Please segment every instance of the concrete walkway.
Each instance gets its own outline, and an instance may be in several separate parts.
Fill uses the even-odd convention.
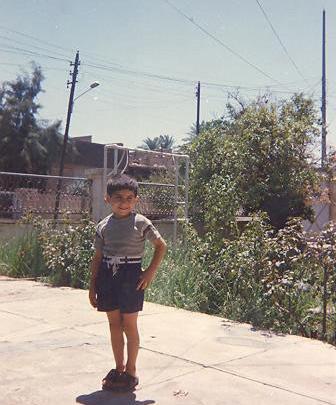
[[[255,330],[248,324],[239,324],[216,317],[147,303],[140,317],[141,345],[138,365],[141,385],[134,393],[118,394],[100,391],[100,380],[112,366],[107,320],[104,314],[98,313],[89,306],[86,291],[63,288],[54,288],[31,281],[0,277],[0,319],[1,329],[0,352],[0,405],[66,405],[75,403],[89,405],[162,405],[287,404],[336,404],[336,348],[321,342],[294,336],[282,336]]]

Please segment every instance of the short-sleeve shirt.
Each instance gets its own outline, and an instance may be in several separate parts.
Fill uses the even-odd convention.
[[[103,219],[96,227],[95,248],[101,250],[105,256],[125,256],[142,257],[144,253],[145,243],[146,240],[152,241],[161,237],[160,233],[158,231],[154,226],[151,221],[141,214],[133,213],[131,215],[125,218],[117,218],[112,214]]]

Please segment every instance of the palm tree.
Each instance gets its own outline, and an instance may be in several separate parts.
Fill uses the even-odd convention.
[[[160,142],[159,137],[151,138],[147,137],[147,138],[143,140],[143,144],[140,147],[140,148],[148,150],[159,150],[160,148]]]
[[[159,136],[160,144],[161,149],[168,150],[172,150],[175,142],[174,137],[166,134]]]
[[[173,147],[175,142],[174,137],[166,134],[164,134],[157,137],[151,138],[147,137],[147,138],[143,140],[143,144],[140,147],[147,150],[154,150],[158,151],[167,150],[172,150]]]

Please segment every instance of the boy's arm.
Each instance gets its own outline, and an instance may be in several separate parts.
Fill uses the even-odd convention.
[[[137,290],[143,290],[147,288],[155,276],[156,272],[157,271],[162,260],[165,255],[167,248],[166,242],[160,237],[160,238],[155,239],[151,242],[154,246],[154,253],[151,261],[148,267],[142,274],[140,277],[140,280],[137,286]]]
[[[89,298],[91,305],[95,308],[97,307],[96,288],[95,283],[96,285],[96,279],[98,272],[103,256],[102,250],[96,249],[95,253],[91,262],[91,275],[89,291]]]

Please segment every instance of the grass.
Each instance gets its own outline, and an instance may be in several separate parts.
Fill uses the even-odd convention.
[[[48,270],[44,262],[41,248],[37,236],[34,231],[30,231],[21,236],[10,240],[0,247],[0,274],[12,277],[28,277],[36,279],[48,275]]]
[[[175,249],[170,246],[167,254],[150,287],[146,290],[145,297],[147,301],[194,311],[216,314],[235,320],[254,323],[254,325],[288,333],[300,334],[317,338],[321,338],[321,316],[310,313],[309,308],[321,302],[320,297],[311,297],[311,294],[306,293],[297,298],[297,308],[295,312],[301,320],[300,324],[294,319],[288,319],[262,298],[263,292],[259,283],[253,283],[254,287],[248,290],[248,296],[243,292],[236,291],[224,283],[225,279],[218,281],[215,269],[211,269],[197,263],[190,253],[191,248],[179,241]],[[0,274],[12,277],[25,277],[42,280],[57,286],[57,277],[61,276],[59,272],[51,272],[47,267],[44,261],[41,248],[36,233],[31,231],[18,238],[9,241],[0,247]],[[328,316],[327,339],[330,343],[335,344],[334,328],[335,315]],[[149,264],[154,250],[147,245],[143,263],[144,269]],[[89,269],[83,273],[83,286],[86,287],[89,277]],[[300,330],[300,326],[305,329],[304,333]],[[218,271],[224,271],[220,267]]]
[[[202,271],[201,267],[191,265],[187,246],[179,243],[174,250],[170,245],[167,254],[157,273],[155,278],[150,287],[146,292],[145,299],[148,301],[195,311],[202,311],[207,300],[202,293]],[[148,264],[152,254],[152,248],[147,248],[145,254],[143,267],[145,268]]]

